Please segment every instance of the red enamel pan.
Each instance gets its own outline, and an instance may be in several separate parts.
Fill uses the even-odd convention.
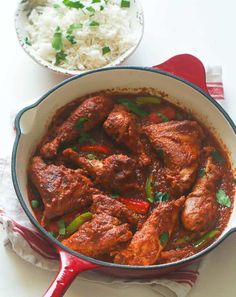
[[[217,246],[230,234],[236,230],[236,210],[234,206],[227,228],[216,241],[200,252],[192,256],[173,263],[148,266],[131,266],[115,264],[97,260],[78,253],[64,246],[43,229],[37,221],[31,209],[27,195],[27,168],[29,161],[37,145],[46,132],[47,126],[56,110],[75,99],[84,95],[107,89],[135,89],[146,88],[164,92],[168,94],[168,100],[192,112],[198,120],[206,125],[224,146],[228,153],[232,167],[236,168],[236,128],[229,116],[223,109],[208,93],[205,78],[205,70],[201,62],[192,55],[178,55],[163,63],[152,68],[136,67],[115,67],[95,70],[70,78],[53,88],[39,99],[36,103],[21,110],[15,119],[16,137],[12,155],[12,177],[17,196],[25,212],[33,224],[50,242],[59,253],[61,264],[60,271],[44,296],[58,297],[63,296],[70,284],[80,272],[93,269],[98,272],[124,278],[151,278],[176,270],[206,254]]]

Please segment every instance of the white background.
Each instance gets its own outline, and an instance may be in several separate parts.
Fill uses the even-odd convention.
[[[232,0],[142,0],[145,16],[145,29],[143,41],[136,52],[125,64],[151,66],[162,62],[175,54],[184,53],[190,53],[196,55],[206,65],[222,65],[227,110],[235,122],[236,118],[236,82],[235,78],[236,64],[235,58],[236,52],[236,2]],[[10,120],[10,115],[15,108],[25,102],[34,100],[64,78],[51,73],[36,64],[23,52],[16,39],[13,20],[16,1],[12,0],[1,1],[0,16],[0,106],[0,129],[1,133],[0,150],[0,157],[10,156],[13,139]],[[199,278],[189,297],[227,297],[236,296],[236,234],[233,234],[215,250],[204,259]],[[42,271],[21,260],[14,254],[3,247],[4,234],[0,229],[0,296],[11,297],[19,296],[24,297],[41,296],[53,278],[55,273]],[[88,289],[85,284],[79,287],[74,281],[66,296],[71,297],[79,296],[84,297],[105,297],[116,296],[116,290],[111,293],[106,290],[91,285]],[[133,297],[131,291],[124,291],[124,295]],[[150,293],[149,297],[155,296]]]

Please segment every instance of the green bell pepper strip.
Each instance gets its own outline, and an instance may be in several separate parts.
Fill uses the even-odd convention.
[[[153,182],[152,175],[150,175],[147,179],[146,181],[145,188],[147,200],[151,203],[154,203],[155,201],[155,199],[153,193]]]
[[[70,235],[74,233],[76,230],[77,232],[78,227],[80,226],[86,222],[92,219],[92,213],[88,212],[86,212],[82,214],[75,218],[66,228],[66,235]]]
[[[154,104],[160,104],[162,100],[160,97],[148,96],[141,96],[143,97],[138,97],[136,98],[136,102],[138,105],[149,104],[149,103]]]
[[[149,114],[148,112],[141,109],[137,104],[137,103],[131,100],[125,98],[121,98],[117,101],[124,106],[129,110],[137,115],[141,117],[144,117],[148,115]]]
[[[203,235],[200,239],[193,243],[193,246],[196,248],[203,244],[204,243],[208,240],[213,238],[217,235],[220,234],[220,231],[216,229],[214,229],[210,231]]]

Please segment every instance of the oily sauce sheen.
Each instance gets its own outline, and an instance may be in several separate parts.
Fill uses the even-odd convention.
[[[99,259],[120,264],[144,266],[172,262],[185,258],[198,252],[208,246],[221,234],[228,223],[232,208],[235,187],[233,175],[227,154],[217,140],[205,126],[197,121],[193,115],[161,98],[143,94],[122,94],[114,93],[108,95],[104,92],[97,95],[87,96],[84,100],[78,99],[56,111],[48,130],[30,161],[28,168],[28,196],[37,220],[52,235],[68,247],[82,254]]]

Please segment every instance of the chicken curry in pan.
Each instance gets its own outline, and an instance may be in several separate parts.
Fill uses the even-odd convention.
[[[233,205],[234,183],[233,176],[227,156],[218,142],[209,131],[190,114],[162,98],[143,94],[112,94],[104,93],[73,101],[56,112],[45,136],[30,161],[28,169],[28,188],[30,203],[39,222],[49,232],[66,246],[82,254],[105,261],[128,265],[150,265],[173,262],[197,253],[215,240],[227,225]]]

